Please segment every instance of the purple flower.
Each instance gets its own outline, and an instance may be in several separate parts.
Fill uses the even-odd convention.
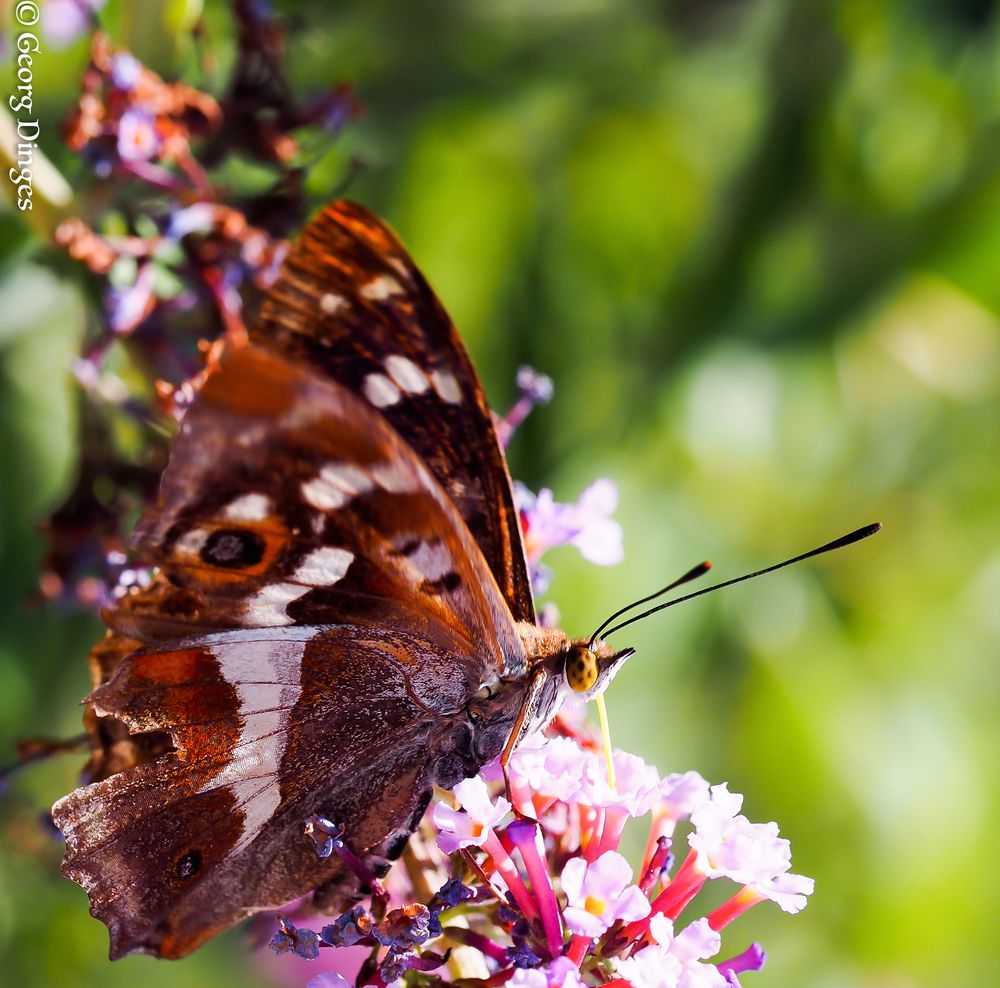
[[[725,976],[731,986],[740,986],[736,975],[749,971],[759,971],[764,967],[767,957],[766,951],[758,943],[754,942],[742,952],[726,961],[716,964],[721,974]]]
[[[41,29],[50,46],[55,49],[63,49],[94,27],[94,13],[102,7],[107,0],[47,0],[41,7]]]
[[[506,416],[496,419],[495,425],[498,437],[502,445],[506,448],[515,432],[536,406],[546,404],[551,400],[554,391],[552,379],[528,366],[523,366],[518,369],[516,380],[518,391],[518,397]]]
[[[441,802],[433,809],[433,821],[439,831],[438,844],[444,852],[449,854],[461,848],[484,845],[493,829],[511,809],[510,803],[503,797],[498,797],[495,802],[491,799],[485,783],[477,776],[458,783],[453,792],[462,809],[457,810]]]
[[[179,240],[192,233],[208,233],[215,227],[217,211],[212,204],[205,202],[199,202],[177,210],[171,217],[166,232],[166,236],[172,239]]]
[[[148,161],[154,157],[159,150],[161,143],[157,129],[155,116],[147,110],[139,107],[131,107],[122,114],[118,124],[118,132],[117,147],[120,158],[126,162]]]
[[[121,336],[128,335],[149,315],[155,305],[154,291],[155,281],[155,269],[153,263],[147,262],[139,265],[132,286],[111,288],[106,297],[109,324],[113,332]]]
[[[130,53],[125,51],[120,51],[113,54],[111,58],[111,78],[114,85],[124,91],[131,91],[136,85],[142,76],[142,66],[138,59]]]
[[[518,968],[506,983],[513,988],[548,988],[548,978],[543,970],[536,968]]]
[[[583,491],[575,505],[556,502],[551,490],[543,487],[536,496],[522,484],[515,484],[515,499],[520,515],[528,561],[534,575],[543,573],[539,565],[541,557],[548,549],[562,545],[574,545],[588,561],[604,566],[618,564],[623,558],[622,531],[620,525],[610,517],[617,505],[618,493],[614,483],[607,479],[600,479]]]
[[[333,971],[329,971],[317,975],[309,980],[306,988],[353,988],[353,984],[340,973]]]
[[[579,968],[571,959],[565,956],[555,958],[547,967],[546,970],[549,988],[583,988],[584,984],[581,978]]]
[[[597,938],[619,919],[629,922],[644,918],[650,911],[650,904],[639,888],[631,883],[633,872],[627,861],[615,851],[607,851],[591,864],[581,857],[570,858],[562,872],[562,887],[569,901],[563,915],[567,926],[575,934]]]
[[[321,930],[321,936],[324,941],[334,947],[349,947],[372,935],[375,925],[373,918],[367,909],[362,904],[357,904],[337,918],[334,923],[326,926]]]

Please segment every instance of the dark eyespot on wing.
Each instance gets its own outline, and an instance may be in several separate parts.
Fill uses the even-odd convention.
[[[256,565],[263,558],[266,548],[264,540],[254,532],[240,529],[219,529],[209,535],[200,554],[202,560],[211,565],[228,568],[241,568]]]
[[[201,852],[197,849],[193,849],[178,859],[175,870],[179,878],[183,880],[193,877],[200,870],[202,862],[202,857]]]

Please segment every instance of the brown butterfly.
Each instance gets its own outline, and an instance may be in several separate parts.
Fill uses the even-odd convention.
[[[609,627],[626,611],[706,571],[703,563],[666,588],[615,613],[587,640],[537,626],[510,478],[482,387],[448,317],[394,235],[371,212],[337,201],[305,228],[267,299],[249,344],[229,347],[184,415],[156,502],[133,534],[138,556],[158,568],[152,584],[125,597],[104,617],[110,631],[89,656],[95,688],[86,701],[85,723],[94,745],[82,786],[56,803],[52,816],[67,840],[62,872],[88,890],[91,912],[109,926],[113,959],[134,951],[179,958],[242,918],[312,893],[316,908],[329,912],[366,892],[360,877],[337,856],[319,857],[311,833],[315,816],[336,822],[351,853],[379,877],[401,853],[437,786],[449,789],[550,721],[568,692],[590,698],[602,691],[632,649],[614,650],[604,639],[629,624],[697,594],[674,599]],[[876,529],[870,526],[779,566],[855,541]]]
[[[178,958],[247,915],[313,893],[316,906],[329,910],[360,895],[359,879],[335,857],[320,859],[305,825],[317,813],[342,827],[349,847],[379,876],[402,851],[437,786],[450,788],[551,719],[568,687],[594,696],[630,651],[570,642],[564,632],[538,628],[509,474],[481,385],[454,328],[395,236],[371,212],[337,201],[306,227],[267,299],[249,344],[228,349],[185,414],[155,503],[133,534],[138,557],[159,569],[151,586],[126,598],[104,617],[110,631],[90,657],[95,683],[85,719],[95,745],[83,786],[57,802],[52,813],[67,842],[62,872],[88,890],[92,913],[110,927],[112,958],[137,951]]]

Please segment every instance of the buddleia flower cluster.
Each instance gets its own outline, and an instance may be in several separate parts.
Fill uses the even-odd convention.
[[[811,879],[791,872],[790,846],[773,823],[754,823],[741,813],[743,798],[723,784],[710,786],[696,771],[664,776],[639,757],[616,750],[612,758],[613,784],[604,756],[585,730],[560,716],[555,725],[560,734],[529,739],[512,755],[507,792],[496,762],[441,797],[424,822],[424,839],[432,833],[438,856],[432,867],[448,877],[426,902],[405,901],[413,891],[412,868],[394,870],[369,905],[360,903],[317,931],[284,918],[270,944],[274,951],[312,959],[321,970],[308,983],[308,988],[429,986],[453,982],[486,988],[507,984],[515,988],[573,988],[607,985],[624,988],[724,988],[739,985],[740,975],[762,968],[766,953],[756,942],[723,950],[723,931],[752,906],[767,900],[789,914],[801,911],[814,887]],[[698,908],[701,889],[714,881],[729,889],[728,899],[705,914]],[[645,853],[632,861],[622,853],[623,835],[636,826],[645,829]],[[369,949],[361,966],[340,949],[349,946]],[[427,864],[427,847],[418,855]]]
[[[141,581],[145,575],[129,565],[124,551],[127,522],[152,498],[166,459],[165,417],[182,415],[217,340],[245,336],[245,312],[254,310],[277,274],[291,237],[310,212],[304,164],[316,144],[329,152],[345,125],[361,111],[349,85],[335,78],[304,94],[290,84],[284,64],[284,29],[279,19],[260,0],[234,0],[231,6],[234,49],[225,75],[201,69],[198,85],[163,78],[100,29],[103,0],[50,0],[42,6],[42,30],[54,48],[88,35],[91,55],[82,75],[78,100],[68,111],[62,136],[83,165],[73,180],[73,202],[49,213],[59,220],[50,232],[53,244],[78,263],[78,283],[91,302],[86,339],[72,370],[82,390],[80,461],[75,487],[46,523],[49,551],[40,585],[41,595],[51,603],[94,610],[113,603],[115,588]],[[195,52],[200,58],[215,59],[213,37],[205,35]]]

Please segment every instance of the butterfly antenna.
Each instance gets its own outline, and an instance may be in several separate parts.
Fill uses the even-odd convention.
[[[630,603],[621,608],[608,617],[589,638],[587,647],[591,648],[604,629],[622,615],[636,607],[649,602],[676,588],[701,576],[711,568],[711,562],[704,561],[691,569],[679,578],[653,593]]]
[[[605,638],[628,626],[644,619],[657,612],[680,603],[740,582],[758,577],[812,557],[850,545],[876,534],[882,528],[881,523],[875,522],[819,547],[776,564],[714,585],[685,595],[666,602],[632,617],[616,625],[604,633]],[[690,572],[695,573],[696,568]]]

